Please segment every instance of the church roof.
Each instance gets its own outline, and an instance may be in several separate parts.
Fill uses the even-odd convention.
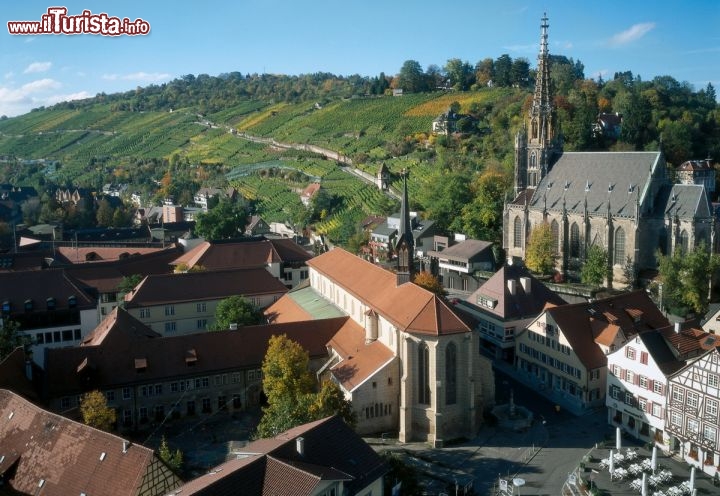
[[[401,330],[412,333],[439,335],[469,332],[467,325],[436,295],[410,282],[397,286],[396,275],[362,259],[342,249],[336,248],[308,261],[309,266],[327,277],[389,320]]]
[[[703,186],[694,184],[676,184],[662,189],[660,193],[660,200],[659,205],[664,208],[664,217],[669,214],[680,218],[711,217],[711,207],[707,196]]]
[[[562,210],[564,196],[568,212],[583,213],[586,197],[589,215],[606,215],[608,199],[610,202],[612,215],[618,217],[633,217],[639,188],[641,205],[645,199],[652,175],[656,168],[664,162],[661,152],[564,152],[538,185],[529,203],[531,208],[542,208],[545,204],[549,210]]]

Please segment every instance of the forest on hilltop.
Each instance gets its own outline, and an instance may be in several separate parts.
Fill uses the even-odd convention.
[[[241,138],[245,135],[324,147],[350,159],[355,167],[374,175],[381,163],[391,170],[395,187],[400,169],[409,169],[412,206],[444,229],[487,240],[499,241],[502,205],[511,187],[514,136],[523,126],[531,101],[535,75],[526,59],[505,55],[473,64],[452,58],[441,68],[432,64],[425,70],[415,61],[406,61],[395,76],[340,76],[324,73],[293,76],[264,74],[186,75],[168,83],[41,108],[19,117],[0,119],[0,181],[36,187],[48,194],[58,186],[81,186],[96,190],[108,183],[124,183],[152,204],[170,196],[179,204],[188,204],[199,187],[233,185],[244,195],[249,212],[260,214],[268,221],[287,221],[297,226],[312,224],[342,245],[357,237],[357,223],[363,215],[390,213],[398,204],[371,186],[341,171],[337,163],[306,151],[281,149]],[[671,168],[693,158],[717,161],[720,154],[720,114],[713,85],[698,90],[667,75],[645,80],[629,71],[617,73],[609,81],[586,79],[582,63],[557,54],[550,59],[554,99],[565,150],[655,150],[662,147]],[[458,131],[447,136],[431,134],[432,120],[452,107],[459,114]],[[623,119],[620,137],[599,134],[594,126],[600,113],[620,113]],[[308,210],[301,205],[296,191],[319,179],[325,192],[319,204]],[[27,219],[35,222],[55,220],[79,223],[61,212]],[[403,88],[403,97],[392,97],[392,90]]]

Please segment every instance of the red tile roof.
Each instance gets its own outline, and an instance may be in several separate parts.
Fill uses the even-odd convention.
[[[247,268],[245,269],[219,270],[211,270],[174,274],[149,275],[137,285],[134,291],[125,295],[126,308],[133,308],[182,302],[223,299],[235,295],[247,296],[275,294],[279,296],[287,292],[287,288],[264,268]]]
[[[341,361],[331,368],[331,373],[347,391],[352,391],[386,364],[390,362],[394,356],[393,352],[378,340],[365,344],[365,330],[357,324],[350,318],[347,323],[334,335],[328,344],[340,357]]]
[[[72,264],[95,263],[105,261],[114,261],[150,254],[166,251],[166,248],[150,247],[77,247],[63,246],[56,248],[57,261]]]
[[[311,358],[327,358],[326,344],[349,318],[342,317],[315,321],[241,327],[235,331],[207,332],[180,336],[155,338],[135,330],[113,326],[110,331],[98,345],[69,348],[48,349],[45,356],[46,390],[49,398],[57,398],[96,388],[105,389],[174,378],[189,377],[244,368],[260,368],[266,352],[269,339],[272,335],[285,334],[308,351]],[[117,320],[140,329],[143,325],[128,314]],[[197,358],[192,367],[188,367],[186,359],[189,351],[193,349]],[[84,374],[78,374],[78,368],[86,359],[89,366]],[[143,372],[136,371],[136,359],[145,363]]]
[[[589,369],[599,368],[607,364],[607,358],[598,344],[609,346],[619,334],[622,342],[645,330],[663,328],[670,323],[643,290],[625,293],[588,303],[569,304],[551,308],[546,311],[555,321],[580,361]]]
[[[337,248],[309,260],[308,265],[342,287],[386,318],[401,330],[411,333],[439,335],[470,332],[469,328],[450,308],[446,303],[434,294],[410,282],[396,286],[396,275],[366,261],[341,249]]]
[[[233,240],[209,242],[205,241],[173,261],[174,266],[184,263],[191,267],[200,265],[208,269],[263,267],[270,263],[305,262],[312,256],[291,239],[264,239],[250,238],[245,240]]]
[[[313,494],[322,480],[336,480],[345,481],[346,494],[355,495],[387,472],[387,466],[378,455],[338,417],[334,416],[299,426],[285,432],[274,438],[258,440],[247,445],[244,450],[249,456],[226,462],[207,474],[185,484],[172,494],[179,496],[193,495],[234,496],[241,487],[243,496],[301,496]],[[304,447],[303,454],[298,453],[295,442],[302,437]]]
[[[70,420],[44,410],[8,391],[0,389],[0,454],[0,475],[6,475],[6,482],[13,490],[23,494],[37,494],[61,496],[87,494],[137,495],[142,494],[161,495],[177,487],[180,482],[154,455],[152,450],[131,443],[124,451],[124,440],[116,436]]]
[[[9,302],[11,314],[27,314],[24,306],[26,301],[32,301],[32,313],[47,313],[47,298],[54,298],[56,311],[69,310],[69,297],[75,296],[77,309],[84,309],[95,308],[96,302],[83,291],[77,281],[70,277],[67,272],[62,269],[49,269],[38,271],[12,272],[0,273],[0,302]]]

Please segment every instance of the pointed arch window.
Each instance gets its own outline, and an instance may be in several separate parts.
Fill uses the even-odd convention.
[[[625,235],[624,231],[622,227],[618,227],[615,232],[614,241],[614,255],[613,264],[624,264],[625,260]]]
[[[579,257],[580,239],[580,234],[579,227],[577,223],[573,222],[570,229],[570,257]]]
[[[426,343],[420,343],[418,346],[418,360],[417,365],[418,387],[418,403],[428,405],[430,404],[429,361],[429,349]]]
[[[520,217],[516,216],[513,222],[513,248],[520,248],[522,241],[522,223]]]
[[[553,219],[551,223],[551,232],[553,243],[553,253],[558,255],[559,251],[559,243],[560,239],[559,232],[559,225],[557,220]]]
[[[688,252],[689,243],[689,239],[687,231],[684,229],[680,232],[679,245],[684,254]]]
[[[457,349],[455,343],[449,343],[446,349],[445,356],[445,362],[446,400],[446,404],[448,405],[457,403]]]

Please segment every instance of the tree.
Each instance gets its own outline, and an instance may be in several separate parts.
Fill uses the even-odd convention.
[[[244,231],[247,219],[247,214],[243,205],[225,198],[219,201],[218,205],[204,213],[198,214],[196,221],[196,233],[201,236],[209,240],[226,239],[240,236]]]
[[[405,91],[411,93],[426,91],[427,89],[427,79],[419,62],[412,60],[406,60],[403,64],[398,75],[397,86]]]
[[[20,334],[19,323],[8,319],[3,319],[0,325],[0,362],[1,362],[18,347],[24,345],[27,340],[26,337]]]
[[[476,176],[471,185],[472,200],[464,205],[461,210],[462,231],[472,238],[497,242],[501,242],[503,202],[512,184],[510,175],[496,169],[486,169],[483,173]]]
[[[445,66],[445,72],[447,73],[451,87],[456,90],[467,90],[472,85],[474,81],[473,67],[467,62],[464,62],[460,59],[454,58],[448,60]]]
[[[683,315],[689,310],[701,315],[707,311],[709,286],[711,278],[720,266],[720,257],[716,254],[711,254],[703,241],[695,249],[687,253],[677,248],[671,256],[659,255],[659,275],[662,282],[662,302],[671,313]]]
[[[252,305],[253,304],[241,296],[234,295],[219,302],[216,308],[215,317],[215,323],[212,330],[228,330],[231,324],[236,324],[239,326],[260,324],[263,320],[263,313]]]
[[[132,292],[137,285],[144,279],[144,276],[140,274],[132,274],[134,275],[125,276],[123,277],[117,287],[118,292],[122,294],[126,294]]]
[[[581,281],[585,284],[598,286],[602,284],[608,272],[607,261],[608,263],[608,254],[603,248],[598,245],[592,245],[588,251],[586,259],[581,270]]]
[[[263,377],[263,388],[269,404],[263,410],[263,414],[256,433],[259,437],[271,437],[292,427],[335,414],[340,415],[349,425],[354,426],[355,418],[351,405],[344,397],[338,386],[331,382],[324,382],[318,394],[314,391],[315,381],[308,368],[309,355],[299,344],[291,340],[285,334],[270,337],[269,345],[262,365]]]
[[[161,460],[175,473],[180,473],[183,463],[183,455],[180,449],[176,449],[174,453],[170,448],[164,435],[162,435],[161,442],[158,450],[158,454]]]
[[[105,395],[98,390],[94,390],[83,395],[80,402],[80,409],[84,424],[88,425],[104,431],[110,431],[116,421],[116,413],[114,409],[108,406]]]
[[[502,54],[494,63],[494,77],[493,82],[496,86],[507,87],[511,86],[512,80],[511,69],[512,71],[512,58],[507,54]]]
[[[113,225],[113,220],[114,210],[110,203],[107,199],[103,198],[99,203],[98,208],[96,213],[97,225],[101,227],[109,227]]]
[[[549,223],[544,223],[532,229],[527,246],[525,263],[531,271],[541,274],[550,274],[555,266],[555,243]]]
[[[415,284],[439,296],[443,297],[447,295],[447,292],[440,282],[438,278],[431,273],[427,271],[423,271],[416,274],[413,280]]]

